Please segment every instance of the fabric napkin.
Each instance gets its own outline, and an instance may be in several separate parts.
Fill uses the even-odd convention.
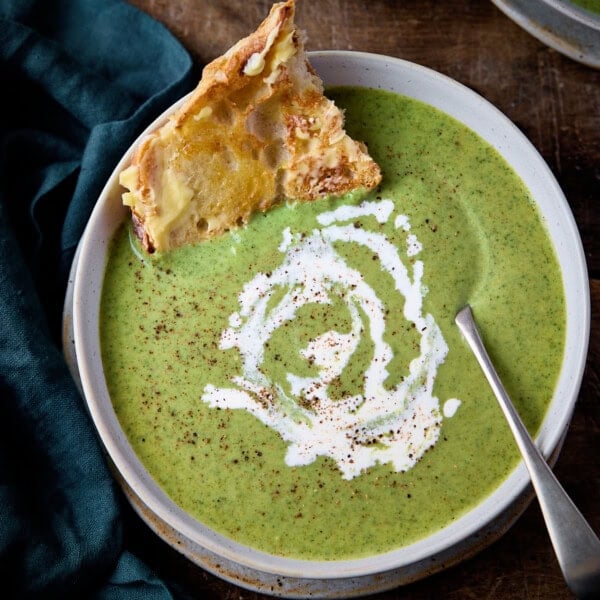
[[[122,153],[153,118],[192,87],[195,77],[189,55],[161,24],[121,0],[1,0],[0,5],[0,88],[4,107],[0,114],[0,588],[2,597],[83,598],[172,598],[169,587],[123,545],[123,500],[111,476],[92,425],[63,358],[60,335],[62,307],[69,267],[78,241],[96,199]]]

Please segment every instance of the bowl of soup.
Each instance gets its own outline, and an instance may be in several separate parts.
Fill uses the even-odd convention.
[[[555,460],[568,427],[584,370],[590,319],[588,280],[582,246],[570,208],[551,171],[529,141],[503,114],[475,92],[430,69],[395,58],[362,53],[330,51],[310,53],[311,63],[324,81],[327,93],[345,112],[347,132],[365,143],[384,173],[381,185],[373,192],[304,203],[288,202],[252,219],[248,225],[216,239],[158,255],[144,254],[132,233],[117,177],[134,150],[125,153],[99,198],[79,246],[65,307],[67,355],[116,476],[135,509],[155,532],[199,566],[245,588],[285,597],[351,597],[384,590],[419,579],[468,557],[501,536],[532,500],[528,474],[498,406],[454,321],[455,313],[469,302],[500,375],[538,447],[549,461]],[[148,127],[149,132],[161,124],[183,99]]]

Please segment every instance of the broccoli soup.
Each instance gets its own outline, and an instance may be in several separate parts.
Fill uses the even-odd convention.
[[[467,301],[472,305],[497,367],[530,432],[535,433],[542,421],[561,366],[565,332],[565,309],[561,274],[545,226],[526,188],[500,155],[472,131],[433,107],[390,92],[360,88],[334,88],[327,92],[345,111],[348,134],[365,142],[384,173],[382,183],[375,192],[307,203],[287,203],[255,217],[247,226],[207,242],[149,256],[140,251],[126,224],[117,233],[108,258],[101,305],[101,340],[104,372],[115,411],[133,448],[153,478],[179,506],[209,527],[243,544],[281,556],[318,560],[357,558],[400,548],[450,524],[496,489],[519,462],[518,452],[495,400],[454,323],[454,315]]]

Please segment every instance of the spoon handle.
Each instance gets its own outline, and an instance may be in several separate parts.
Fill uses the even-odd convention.
[[[600,540],[560,484],[534,443],[500,380],[486,350],[473,317],[471,309],[468,305],[457,313],[455,321],[476,357],[504,413],[521,452],[539,501],[541,508],[558,561],[568,586],[578,598],[600,598]]]

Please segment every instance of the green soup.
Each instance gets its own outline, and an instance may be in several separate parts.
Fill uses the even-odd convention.
[[[535,434],[542,421],[562,362],[565,332],[565,307],[560,272],[547,232],[527,189],[499,154],[468,128],[426,104],[388,92],[358,88],[334,88],[328,92],[346,112],[347,131],[356,139],[364,140],[384,173],[381,187],[368,195],[285,205],[255,217],[248,226],[213,241],[151,257],[139,252],[125,224],[116,235],[109,256],[102,295],[100,332],[105,375],[114,407],[131,445],[154,479],[179,506],[214,530],[252,547],[281,556],[320,560],[356,558],[397,549],[450,524],[496,489],[518,463],[518,452],[501,412],[454,322],[455,313],[467,302],[472,305],[493,360],[529,431]]]
[[[600,0],[569,0],[570,3],[577,5],[593,13],[600,15]]]

